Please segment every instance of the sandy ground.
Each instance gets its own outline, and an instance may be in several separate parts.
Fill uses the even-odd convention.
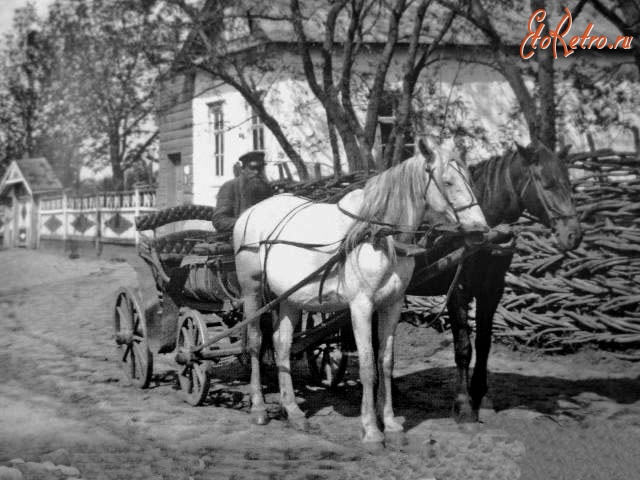
[[[104,260],[70,260],[62,256],[32,251],[0,251],[0,478],[19,469],[25,479],[65,478],[104,479],[379,479],[634,479],[640,470],[640,365],[611,358],[602,352],[588,351],[568,356],[540,356],[533,352],[516,352],[498,344],[490,361],[490,392],[494,409],[482,410],[482,423],[458,425],[449,419],[455,371],[450,335],[401,323],[395,374],[398,386],[397,415],[403,415],[409,444],[372,455],[360,446],[359,410],[360,392],[353,360],[344,387],[331,391],[307,386],[308,373],[301,361],[294,370],[301,407],[308,413],[311,429],[305,433],[292,430],[279,415],[273,372],[266,371],[267,399],[272,420],[265,428],[249,424],[247,390],[248,373],[238,361],[230,361],[216,369],[215,387],[203,407],[194,408],[182,402],[177,393],[172,356],[158,356],[152,386],[146,391],[123,385],[121,372],[116,362],[111,322],[113,295],[118,286],[136,286],[136,274],[127,263]],[[69,453],[65,469],[45,454],[61,449]]]

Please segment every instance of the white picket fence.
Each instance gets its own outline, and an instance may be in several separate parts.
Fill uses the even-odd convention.
[[[104,243],[137,244],[138,235],[135,226],[135,217],[156,210],[156,195],[155,190],[137,188],[133,190],[117,192],[102,192],[96,195],[80,196],[70,196],[63,194],[55,197],[41,198],[38,207],[38,238],[46,240],[69,240],[98,241]]]

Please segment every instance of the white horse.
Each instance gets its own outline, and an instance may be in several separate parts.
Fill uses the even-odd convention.
[[[291,424],[298,428],[306,426],[305,416],[295,401],[290,371],[290,350],[293,332],[303,310],[327,312],[349,309],[358,351],[361,381],[363,388],[361,420],[364,431],[363,441],[382,445],[383,436],[377,425],[373,387],[375,376],[371,320],[372,314],[377,311],[379,320],[380,370],[384,377],[379,390],[385,433],[400,433],[404,428],[394,417],[391,393],[394,333],[399,320],[404,293],[414,269],[414,258],[395,255],[394,241],[410,242],[421,224],[456,224],[475,230],[487,228],[485,220],[460,166],[435,154],[420,141],[420,153],[370,179],[363,189],[350,192],[337,204],[313,203],[306,199],[286,194],[274,196],[261,202],[243,213],[236,223],[233,236],[238,280],[242,291],[245,318],[251,317],[264,303],[266,295],[280,295],[320,267],[341,247],[345,257],[322,278],[316,278],[293,293],[280,304],[278,317],[274,322],[273,342],[278,370],[281,405]],[[254,323],[248,327],[248,345],[251,358],[251,413],[255,423],[264,424],[267,418],[261,387],[259,356],[261,341],[260,327]]]

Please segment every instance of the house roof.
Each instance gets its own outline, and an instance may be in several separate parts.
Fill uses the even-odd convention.
[[[28,190],[33,194],[62,190],[62,184],[56,176],[48,161],[43,157],[37,157],[12,161],[0,184],[0,196],[4,193],[5,189],[10,185],[18,183],[24,183]]]

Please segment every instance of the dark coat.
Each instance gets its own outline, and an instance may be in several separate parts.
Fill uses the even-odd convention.
[[[216,208],[212,217],[212,223],[217,232],[226,232],[231,233],[235,223],[240,214],[253,205],[271,196],[273,192],[271,188],[264,178],[260,176],[251,177],[242,172],[238,177],[223,184],[218,192]]]

